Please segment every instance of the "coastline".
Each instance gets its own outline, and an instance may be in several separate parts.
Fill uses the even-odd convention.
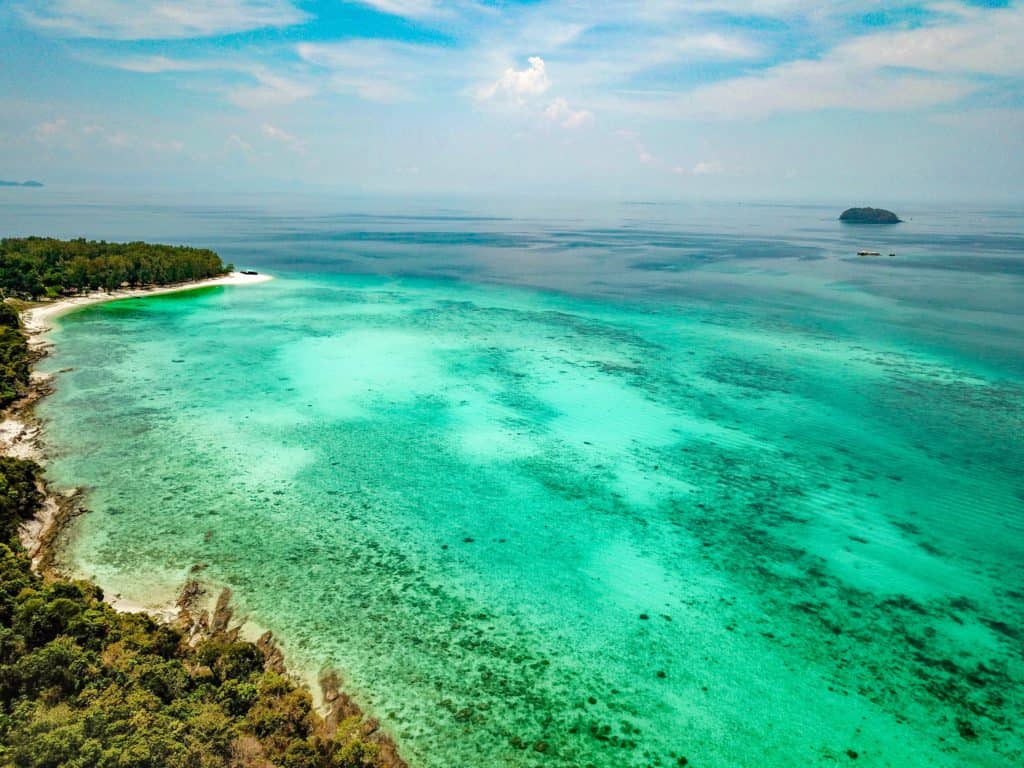
[[[100,303],[180,292],[222,285],[252,285],[273,280],[269,274],[243,275],[238,271],[223,276],[174,284],[105,291],[98,291],[31,306],[20,312],[22,327],[32,354],[30,380],[27,392],[0,415],[0,454],[44,464],[46,459],[41,440],[41,427],[34,413],[35,404],[52,392],[52,376],[35,370],[35,365],[49,353],[45,336],[53,329],[57,318],[81,308]],[[56,539],[69,520],[79,513],[80,490],[72,489],[65,494],[58,494],[44,487],[44,503],[40,516],[26,523],[21,530],[22,542],[32,559],[33,568],[45,575],[52,570]],[[125,611],[143,610],[155,616],[168,616],[168,607],[162,607],[151,610],[123,603]],[[118,610],[122,610],[115,596],[107,601]]]
[[[322,735],[331,738],[343,725],[379,750],[376,764],[382,768],[407,768],[392,737],[380,730],[379,721],[368,717],[341,687],[337,673],[327,668],[316,675],[309,670],[289,671],[276,638],[244,616],[234,619],[230,590],[188,580],[175,600],[159,605],[142,605],[115,594],[103,594],[104,601],[119,613],[144,613],[161,623],[176,625],[184,630],[192,646],[206,639],[248,640],[264,653],[267,669],[283,675],[309,691]],[[268,275],[246,275],[236,272],[216,278],[143,288],[96,292],[28,307],[18,313],[29,348],[31,369],[28,390],[0,414],[0,455],[29,460],[44,466],[46,458],[41,427],[34,411],[36,403],[53,391],[53,376],[33,369],[35,365],[49,354],[50,345],[45,339],[58,317],[92,304],[180,292],[221,285],[253,285],[274,279]],[[60,493],[40,480],[43,501],[35,518],[22,523],[18,535],[30,556],[32,569],[47,579],[64,577],[56,561],[60,537],[74,517],[83,513],[83,489],[72,488]]]
[[[199,289],[207,287],[230,285],[251,285],[270,281],[274,277],[265,274],[247,275],[240,272],[233,272],[223,276],[194,281],[157,286],[150,286],[110,291],[98,291],[80,296],[71,297],[30,307],[21,312],[23,329],[29,337],[31,343],[39,344],[35,338],[52,330],[54,320],[60,316],[86,306],[124,299],[145,297]]]
[[[34,410],[37,403],[53,391],[53,375],[35,370],[35,365],[49,354],[50,346],[45,337],[54,327],[57,318],[87,306],[120,300],[153,296],[227,285],[252,285],[270,281],[274,277],[263,274],[249,275],[233,272],[222,276],[186,282],[107,291],[98,291],[31,306],[19,312],[23,331],[32,354],[29,386],[24,395],[6,408],[0,417],[0,455],[29,460],[45,466],[46,455],[42,440],[42,429]],[[60,493],[45,485],[41,489],[44,500],[38,515],[23,524],[19,532],[22,543],[31,557],[33,569],[45,576],[62,576],[55,563],[59,537],[71,519],[84,511],[81,505],[83,489],[72,488]],[[105,594],[104,601],[121,613],[145,613],[163,622],[176,622],[186,615],[181,598],[158,605],[147,606],[127,600],[118,594]],[[212,599],[205,609],[214,607]]]

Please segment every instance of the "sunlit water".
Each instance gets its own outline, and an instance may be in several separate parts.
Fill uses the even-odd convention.
[[[277,275],[270,284],[120,302],[87,309],[63,319],[47,369],[65,371],[43,408],[56,483],[93,488],[64,555],[68,567],[132,601],[150,603],[170,598],[196,564],[210,586],[232,586],[240,611],[281,637],[292,665],[310,672],[333,666],[415,766],[714,766],[1012,766],[1024,760],[1024,243],[1015,214],[920,212],[907,225],[883,230],[842,227],[828,208],[683,210],[628,205],[590,218],[295,216],[209,211],[173,212],[191,241]],[[104,208],[100,235],[161,237],[165,213]],[[852,254],[867,245],[895,256],[865,261]]]

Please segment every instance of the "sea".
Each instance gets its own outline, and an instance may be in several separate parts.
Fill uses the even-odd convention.
[[[56,375],[56,391],[39,406],[50,457],[46,475],[57,488],[86,488],[86,513],[74,520],[60,554],[63,569],[137,605],[170,603],[187,578],[232,591],[237,616],[279,638],[291,669],[311,681],[330,668],[414,768],[541,767],[1020,766],[1024,761],[1024,209],[904,204],[901,225],[840,224],[837,205],[621,202],[568,204],[339,200],[306,205],[57,200],[18,189],[0,199],[0,233],[180,243],[212,248],[238,267],[273,274],[272,282],[96,304],[61,318],[42,368]]]

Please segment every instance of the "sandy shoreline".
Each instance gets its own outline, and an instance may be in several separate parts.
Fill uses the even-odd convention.
[[[32,366],[47,354],[46,334],[53,329],[56,318],[85,306],[124,299],[152,296],[222,285],[251,285],[273,280],[270,275],[250,275],[234,272],[224,276],[189,282],[112,291],[99,291],[33,306],[21,312],[22,328],[35,352]],[[28,392],[18,401],[7,408],[0,419],[0,454],[11,457],[32,460],[41,465],[45,462],[40,426],[34,414],[34,405],[51,391],[52,379],[50,375],[32,370]],[[20,531],[23,544],[33,558],[34,566],[45,569],[50,566],[50,550],[59,531],[76,512],[73,508],[77,502],[77,493],[73,488],[59,496],[47,488],[46,499],[38,517],[23,524]],[[143,610],[157,616],[166,616],[171,607],[163,606],[150,609],[119,602],[107,600],[119,610],[132,611]]]
[[[84,306],[123,299],[144,297],[198,289],[212,286],[235,285],[250,285],[264,282],[274,279],[269,275],[262,274],[248,275],[237,271],[224,276],[195,281],[167,285],[115,290],[110,292],[98,291],[84,295],[63,299],[27,309],[21,314],[24,331],[31,337],[45,333],[53,328],[53,319]]]

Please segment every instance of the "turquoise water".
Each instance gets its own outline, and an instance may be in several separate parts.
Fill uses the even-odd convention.
[[[77,519],[64,556],[68,567],[133,601],[153,604],[171,597],[196,565],[209,585],[233,587],[241,612],[281,637],[292,664],[309,672],[333,666],[416,766],[743,766],[751,765],[1012,766],[1024,759],[1024,268],[1017,220],[988,215],[984,232],[961,220],[881,235],[898,261],[867,264],[848,253],[863,237],[805,210],[786,212],[786,238],[759,217],[685,231],[645,211],[598,224],[481,219],[281,219],[216,244],[227,257],[272,268],[278,279],[256,287],[212,289],[92,307],[63,318],[47,368],[60,371],[57,391],[41,408],[54,457],[48,472],[57,484],[89,487],[89,513]]]

